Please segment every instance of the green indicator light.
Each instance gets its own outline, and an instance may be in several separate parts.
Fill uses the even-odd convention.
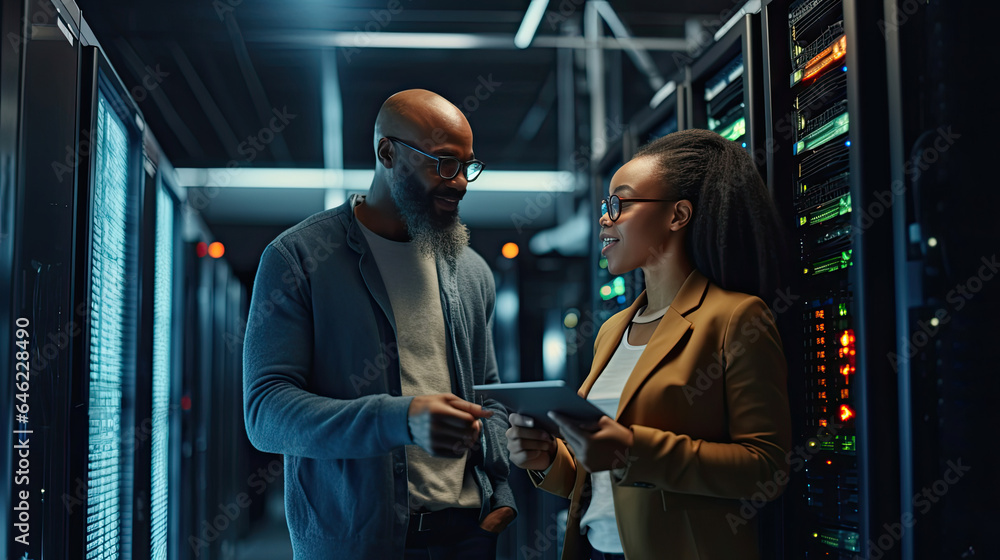
[[[614,297],[612,287],[609,285],[605,285],[601,287],[600,292],[602,299],[606,300],[610,299]]]
[[[851,212],[851,198],[850,194],[846,194],[836,199],[825,204],[820,208],[810,214],[808,220],[810,224],[816,224]]]
[[[790,81],[790,86],[794,86],[801,80],[804,75],[804,70],[798,70],[791,74]]]
[[[608,265],[607,259],[605,258],[601,258],[599,262],[599,267],[602,269],[606,269]]]
[[[729,140],[733,141],[745,135],[746,131],[746,123],[745,118],[741,118],[736,121],[721,131],[719,134]]]
[[[842,251],[840,255],[828,258],[817,262],[813,265],[812,270],[813,275],[844,269],[852,265],[851,256],[852,250]]]
[[[849,130],[849,117],[846,111],[835,118],[817,129],[795,144],[793,150],[793,154],[798,154],[805,150],[814,149],[845,133]]]
[[[846,303],[842,303],[840,304],[839,305],[839,315],[842,316],[846,316],[848,312]]]

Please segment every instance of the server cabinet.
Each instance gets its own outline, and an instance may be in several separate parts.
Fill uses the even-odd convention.
[[[767,131],[768,182],[784,216],[794,230],[797,271],[790,288],[798,304],[779,321],[789,340],[790,388],[795,436],[793,453],[788,457],[793,476],[785,498],[785,556],[791,558],[849,558],[870,553],[867,546],[878,537],[883,525],[899,518],[896,382],[886,357],[893,344],[893,277],[891,267],[892,223],[867,212],[888,180],[885,51],[878,28],[882,6],[841,0],[803,0],[791,3],[771,2],[763,8],[761,25],[765,36],[768,86]],[[882,551],[890,559],[898,550]]]
[[[995,284],[1000,233],[995,217],[1000,193],[993,185],[994,133],[1000,120],[990,101],[990,90],[984,79],[984,54],[992,50],[996,38],[971,23],[969,13],[979,22],[997,22],[997,6],[970,2],[922,2],[886,1],[885,32],[888,65],[891,163],[890,199],[893,225],[897,336],[893,356],[899,391],[901,513],[894,539],[904,559],[998,558],[1000,549],[992,530],[999,524],[1000,485],[995,482],[996,451],[990,443],[990,432],[998,417],[994,400],[1000,389],[995,356],[996,318],[1000,312],[1000,291]]]

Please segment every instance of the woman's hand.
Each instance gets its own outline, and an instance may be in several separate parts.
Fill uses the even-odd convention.
[[[634,436],[631,430],[607,416],[603,416],[598,422],[581,426],[577,421],[555,412],[549,412],[548,416],[559,425],[562,437],[571,448],[578,463],[591,473],[616,469],[620,474],[627,465],[628,449],[634,444]]]
[[[533,424],[532,418],[513,413],[508,416],[511,427],[506,431],[507,443],[510,461],[522,469],[544,470],[551,465],[555,457],[557,445],[552,436],[546,431],[532,428]]]

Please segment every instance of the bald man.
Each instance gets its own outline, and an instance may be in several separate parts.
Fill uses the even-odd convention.
[[[505,411],[496,401],[474,404],[473,385],[499,382],[491,331],[495,298],[492,273],[481,257],[468,247],[468,233],[458,216],[458,205],[484,166],[473,154],[473,133],[464,115],[443,97],[425,90],[407,90],[389,97],[377,115],[374,135],[375,173],[367,195],[356,195],[339,207],[316,214],[279,235],[263,252],[255,281],[244,347],[244,414],[249,440],[261,451],[284,454],[286,516],[296,559],[495,558],[497,536],[515,517],[504,435],[508,425]]]

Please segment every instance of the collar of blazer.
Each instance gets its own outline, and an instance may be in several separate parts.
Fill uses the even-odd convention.
[[[693,270],[682,285],[663,318],[655,330],[628,379],[622,393],[616,417],[620,418],[625,408],[641,384],[656,368],[693,325],[684,316],[700,306],[706,294],[709,282],[699,271]],[[629,308],[613,316],[605,324],[603,343],[597,344],[592,368],[578,393],[585,398],[602,371],[606,368],[628,325],[641,307],[647,304],[647,296],[644,290]]]

